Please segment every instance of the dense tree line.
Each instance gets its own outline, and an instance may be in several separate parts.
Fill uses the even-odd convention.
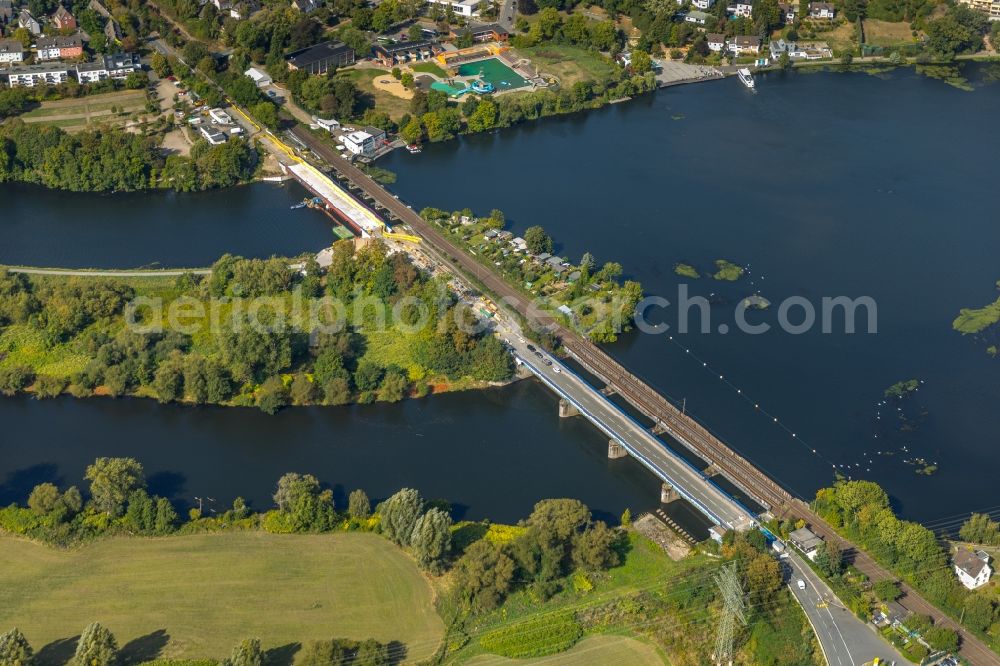
[[[13,120],[0,125],[0,182],[13,180],[35,183],[51,188],[75,191],[133,191],[164,187],[187,191],[229,186],[249,180],[256,169],[257,159],[254,150],[243,141],[234,141],[213,147],[204,141],[196,142],[189,157],[172,155],[164,160],[155,139],[117,129],[88,130],[70,135],[59,128]]]

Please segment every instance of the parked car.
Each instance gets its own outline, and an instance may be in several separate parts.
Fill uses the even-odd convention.
[[[796,584],[799,590],[804,590],[806,589],[806,585],[803,579],[798,579]]]

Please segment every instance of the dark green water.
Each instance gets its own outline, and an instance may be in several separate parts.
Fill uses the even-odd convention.
[[[995,199],[1000,87],[986,84],[982,67],[969,72],[978,89],[970,94],[904,70],[881,78],[858,74],[780,74],[763,76],[753,96],[733,80],[676,88],[603,110],[425,148],[419,156],[398,152],[379,164],[400,175],[392,189],[414,207],[503,209],[515,230],[542,223],[574,260],[585,251],[619,263],[649,291],[676,301],[675,261],[707,268],[719,257],[750,267],[750,277],[731,285],[705,279],[690,282],[691,293],[712,297],[712,334],[631,335],[609,347],[620,359],[673,399],[791,489],[806,497],[831,480],[834,469],[879,481],[889,489],[905,514],[945,527],[969,511],[1000,505],[991,480],[1000,462],[997,369],[978,342],[950,330],[958,309],[994,300],[1000,230]],[[25,486],[47,477],[77,482],[87,461],[98,455],[135,455],[146,463],[160,489],[183,501],[204,493],[226,499],[240,493],[265,506],[272,482],[285,470],[312,471],[342,491],[361,485],[381,497],[403,484],[416,485],[428,496],[450,498],[468,517],[517,518],[542,496],[580,496],[606,516],[650,506],[658,485],[631,461],[606,461],[603,437],[584,423],[556,419],[554,398],[536,384],[524,383],[504,390],[437,397],[390,406],[288,411],[272,419],[251,411],[166,408],[147,401],[0,400],[0,503],[22,497]],[[303,195],[297,188],[262,185],[200,195],[83,196],[5,185],[0,262],[75,266],[204,265],[225,251],[257,256],[317,249],[331,238],[325,218],[287,207]],[[719,334],[716,323],[732,324],[733,304],[755,288],[776,304],[786,297],[871,296],[878,305],[878,334]],[[925,382],[910,401],[879,406],[884,388],[912,376]],[[919,477],[905,460],[918,456],[941,465],[936,475]],[[774,324],[776,307],[755,317]],[[666,310],[665,321],[675,325],[677,310]]]

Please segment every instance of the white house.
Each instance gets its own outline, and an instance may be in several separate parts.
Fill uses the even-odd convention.
[[[692,0],[692,5],[697,8],[701,10],[709,10],[712,6],[716,0]]]
[[[753,4],[752,0],[737,0],[734,12],[735,16],[742,17],[751,17],[752,15]]]
[[[30,87],[37,85],[52,85],[65,82],[68,78],[69,70],[67,66],[62,64],[41,64],[19,67],[12,67],[6,71],[8,83],[11,87],[21,86]]]
[[[723,34],[711,33],[707,35],[707,44],[710,50],[714,52],[722,52],[725,47],[725,37]]]
[[[696,10],[693,10],[684,15],[684,21],[698,25],[705,25],[707,21],[712,16],[704,12]]]
[[[233,124],[233,119],[227,112],[220,108],[214,108],[209,111],[209,115],[213,122],[217,124],[229,125]]]
[[[258,87],[265,87],[271,85],[273,82],[272,77],[264,71],[260,70],[255,67],[251,67],[245,72],[245,76],[251,78]]]
[[[24,51],[22,43],[18,40],[12,39],[0,39],[0,63],[7,63],[22,62],[24,58]]]
[[[468,18],[474,16],[478,15],[480,6],[483,0],[428,0],[429,4],[438,6],[445,12],[450,6],[454,14]]]
[[[989,565],[989,555],[981,550],[973,552],[959,546],[953,557],[954,569],[961,583],[968,589],[975,589],[984,585],[989,581],[992,571]]]
[[[365,156],[370,156],[374,154],[376,146],[374,137],[366,131],[356,131],[343,135],[341,138],[344,145],[349,152],[354,155]]]
[[[811,18],[830,19],[834,18],[835,14],[835,7],[831,3],[823,2],[810,2],[808,6],[809,10],[809,14]]]
[[[28,9],[22,9],[18,18],[18,25],[19,27],[28,29],[33,36],[37,36],[41,35],[41,27],[38,21],[33,16]]]
[[[814,561],[824,540],[805,527],[792,531],[789,536],[789,541],[808,558]]]
[[[227,139],[226,135],[215,128],[207,125],[202,125],[199,130],[203,137],[212,145],[219,145],[225,143]]]
[[[335,119],[323,119],[313,115],[312,120],[317,126],[329,132],[332,132],[337,129],[341,129],[341,123]]]

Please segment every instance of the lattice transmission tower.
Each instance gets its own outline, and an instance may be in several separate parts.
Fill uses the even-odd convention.
[[[737,634],[738,624],[745,626],[747,622],[745,611],[745,593],[734,563],[724,568],[715,576],[715,580],[721,594],[723,602],[723,608],[718,622],[715,650],[713,657],[715,663],[721,666],[732,666]]]

